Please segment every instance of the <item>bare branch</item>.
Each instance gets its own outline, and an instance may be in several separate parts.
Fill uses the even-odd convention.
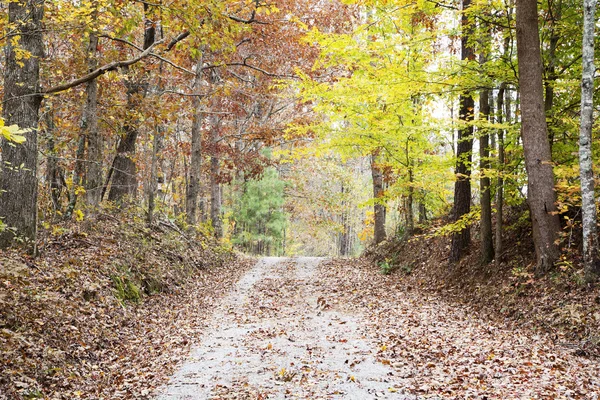
[[[186,38],[190,35],[190,32],[186,30],[186,31],[183,32],[176,37],[167,45],[166,50],[169,51],[178,43]]]
[[[191,75],[195,75],[196,74],[192,71],[176,64],[173,62],[155,53],[151,52],[148,55],[156,58],[168,64],[181,71]],[[131,42],[124,39],[119,38],[106,35],[100,35],[99,37],[107,38],[111,40],[123,43],[128,45],[140,51],[143,51],[143,48]]]
[[[62,92],[90,81],[110,71],[112,71],[122,67],[133,65],[151,54],[152,49],[157,45],[161,44],[165,40],[161,40],[154,43],[144,51],[137,56],[131,59],[122,61],[118,61],[107,64],[95,70],[80,78],[74,80],[42,91],[42,94],[50,94]]]

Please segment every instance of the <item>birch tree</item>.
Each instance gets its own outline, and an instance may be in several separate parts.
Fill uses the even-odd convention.
[[[586,276],[591,279],[600,272],[600,265],[598,253],[597,222],[597,213],[594,192],[594,178],[592,164],[592,150],[593,100],[594,78],[595,67],[594,60],[594,44],[596,0],[584,0],[583,50],[582,57],[583,70],[581,84],[581,112],[579,146],[579,157],[582,205],[583,251]]]

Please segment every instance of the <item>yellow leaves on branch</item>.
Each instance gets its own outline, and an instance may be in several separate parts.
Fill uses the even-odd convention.
[[[21,129],[16,125],[6,126],[4,120],[0,118],[0,134],[7,140],[14,143],[21,144],[25,142],[26,138],[22,134],[29,132],[27,129]]]

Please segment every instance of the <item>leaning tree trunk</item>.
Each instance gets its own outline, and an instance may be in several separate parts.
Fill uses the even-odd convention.
[[[374,202],[374,243],[378,244],[382,242],[386,239],[385,223],[386,217],[386,207],[383,201],[384,188],[383,185],[383,173],[380,167],[377,163],[377,155],[375,152],[371,158],[371,163],[372,181]]]
[[[594,41],[596,0],[584,0],[583,52],[582,62],[583,68],[581,87],[581,116],[579,150],[580,176],[581,183],[583,243],[584,266],[587,279],[591,280],[600,275],[600,263],[598,249],[597,214],[594,191],[594,179],[592,158],[593,97],[595,65],[594,64]]]
[[[492,227],[492,215],[491,200],[490,179],[488,175],[490,165],[489,132],[487,128],[482,128],[482,132],[480,136],[480,171],[481,175],[480,182],[480,196],[481,216],[480,220],[481,240],[481,260],[483,264],[487,264],[493,260],[494,254]],[[483,89],[480,95],[480,119],[483,123],[487,120],[490,114],[489,89]]]
[[[559,257],[558,236],[560,229],[560,224],[555,201],[554,181],[550,147],[544,109],[544,103],[542,81],[542,70],[538,20],[537,4],[536,0],[516,0],[516,27],[519,79],[521,103],[522,129],[522,136],[526,168],[528,175],[528,201],[532,219],[533,235],[537,258],[537,265],[536,272],[546,272]]]
[[[28,241],[29,250],[35,253],[35,245],[37,226],[37,197],[38,193],[37,178],[37,131],[39,119],[39,110],[42,97],[35,94],[40,92],[39,82],[40,60],[43,56],[43,28],[44,0],[29,0],[8,3],[8,23],[11,27],[12,36],[5,41],[3,116],[6,125],[15,125],[28,130],[24,135],[27,141],[17,146],[2,139],[0,183],[0,220],[11,229],[0,231],[0,248],[5,248],[11,245],[15,235]],[[21,57],[22,52],[30,53],[31,57]]]
[[[458,221],[466,214],[470,213],[471,201],[471,180],[470,182],[473,139],[473,126],[469,123],[473,121],[474,100],[470,93],[466,92],[460,95],[459,100],[459,119],[467,124],[458,130],[455,174],[456,178],[454,190],[454,221]],[[462,46],[461,51],[461,60],[470,60],[474,59],[474,53],[470,37],[473,29],[469,27],[470,23],[465,12],[471,5],[471,0],[463,0],[462,8],[463,12],[461,19],[462,35],[461,42]],[[466,227],[452,235],[451,253],[449,259],[450,263],[454,263],[460,260],[461,257],[470,244],[470,228]]]

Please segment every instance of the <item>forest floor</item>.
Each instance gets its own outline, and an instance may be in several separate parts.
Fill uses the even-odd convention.
[[[212,241],[182,233],[175,225],[166,220],[158,221],[150,227],[134,214],[99,214],[80,223],[60,223],[40,233],[40,255],[34,259],[15,250],[0,251],[0,400],[24,400],[41,399],[64,400],[82,399],[93,400],[149,399],[154,388],[166,382],[180,361],[186,357],[192,344],[196,343],[214,308],[256,261],[238,256]]]
[[[453,399],[597,399],[600,392],[600,362],[595,358],[579,356],[555,342],[550,335],[493,321],[480,315],[468,306],[450,302],[432,292],[408,289],[363,260],[328,260],[312,258],[283,259],[267,258],[261,260],[238,281],[233,291],[220,303],[188,359],[165,387],[156,394],[160,400],[207,399],[369,399],[373,398],[406,399],[444,398]]]

